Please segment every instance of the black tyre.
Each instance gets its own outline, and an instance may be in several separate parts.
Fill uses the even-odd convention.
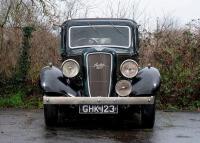
[[[141,124],[143,128],[145,128],[152,129],[154,125],[155,119],[155,103],[151,105],[142,105],[141,112]]]
[[[52,105],[44,104],[44,114],[45,122],[46,126],[53,126],[57,125],[58,121],[58,106],[56,105]]]

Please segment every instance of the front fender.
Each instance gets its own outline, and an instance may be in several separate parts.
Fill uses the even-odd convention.
[[[55,93],[55,95],[58,94],[69,96],[77,96],[77,94],[66,82],[66,80],[61,71],[61,70],[54,66],[50,67],[51,66],[47,66],[42,69],[40,73],[40,84],[39,82],[41,89],[42,87],[43,92],[47,94],[50,93]]]
[[[133,85],[133,89],[132,93],[137,96],[142,95],[155,95],[155,94],[159,89],[161,83],[161,79],[160,74],[158,70],[159,69],[157,69],[153,67],[146,67],[142,69],[138,72],[138,73],[134,81],[132,87]]]

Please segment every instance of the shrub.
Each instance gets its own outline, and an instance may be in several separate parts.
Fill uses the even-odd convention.
[[[190,26],[183,29],[174,28],[170,27],[166,27],[162,29],[157,29],[157,31],[148,36],[148,40],[143,39],[142,44],[143,49],[141,50],[144,54],[146,47],[151,47],[151,57],[153,60],[153,64],[159,68],[162,78],[162,85],[160,91],[160,97],[162,108],[166,108],[169,104],[176,106],[183,109],[185,108],[189,108],[189,106],[193,106],[193,102],[200,103],[196,101],[200,101],[200,55],[200,27],[196,26],[194,30],[194,26]],[[195,106],[199,106],[200,108],[199,104],[195,104]]]

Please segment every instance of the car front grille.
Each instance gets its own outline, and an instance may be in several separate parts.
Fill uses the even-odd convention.
[[[89,95],[92,97],[105,97],[109,96],[111,88],[111,84],[112,68],[112,54],[108,53],[98,52],[96,53],[91,53],[87,55],[87,79]]]

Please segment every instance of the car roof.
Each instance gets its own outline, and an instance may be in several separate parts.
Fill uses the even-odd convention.
[[[73,19],[65,21],[62,25],[62,26],[66,26],[66,25],[70,26],[74,26],[89,25],[112,25],[110,24],[115,25],[130,26],[138,26],[136,22],[135,21],[131,19],[117,18],[85,18],[83,19]]]

